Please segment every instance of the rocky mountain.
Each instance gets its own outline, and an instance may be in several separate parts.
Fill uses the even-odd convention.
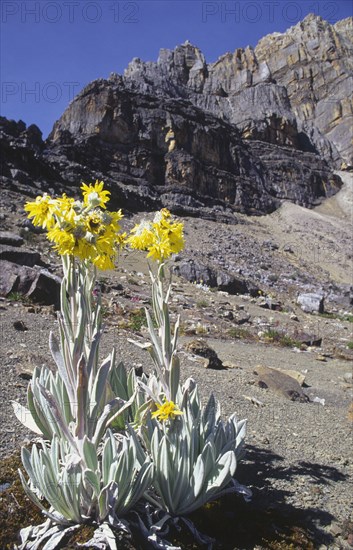
[[[112,198],[126,209],[148,209],[166,206],[178,213],[234,221],[234,213],[259,214],[274,211],[285,200],[307,207],[315,206],[322,198],[334,194],[342,184],[332,170],[352,164],[352,144],[350,138],[353,116],[352,96],[353,62],[352,17],[332,25],[318,17],[311,15],[283,34],[276,33],[263,38],[255,48],[238,49],[221,57],[217,62],[208,65],[201,51],[188,42],[172,50],[161,50],[158,61],[145,63],[138,59],[132,60],[122,77],[113,73],[107,80],[102,79],[92,82],[72,101],[53,129],[47,141],[43,143],[38,128],[0,119],[0,145],[3,150],[2,183],[11,188],[27,187],[60,190],[96,178],[103,179],[112,191]]]
[[[327,160],[352,163],[351,129],[353,122],[352,100],[351,93],[353,81],[352,17],[331,25],[318,16],[310,15],[285,33],[274,33],[263,38],[255,48],[238,49],[219,58],[217,62],[207,66],[203,54],[188,42],[172,51],[162,49],[157,63],[143,63],[138,59],[134,59],[125,72],[125,78],[134,86],[145,93],[152,93],[157,88],[161,96],[188,98],[194,104],[237,126],[245,139],[255,139],[296,148],[307,148],[320,153]]]

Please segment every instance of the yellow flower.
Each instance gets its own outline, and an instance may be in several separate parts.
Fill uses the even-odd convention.
[[[177,406],[173,401],[166,401],[161,405],[157,404],[156,402],[156,406],[158,410],[152,413],[152,418],[156,418],[161,421],[164,421],[170,419],[175,419],[176,416],[184,414],[183,413]]]
[[[122,213],[121,209],[119,210],[114,212],[104,211],[102,214],[102,221],[107,225],[111,225],[114,229],[115,231],[119,231],[120,227],[118,222],[124,217]]]
[[[51,241],[55,243],[55,248],[60,255],[73,255],[75,248],[76,240],[72,232],[64,230],[58,225],[56,225],[48,231],[47,238]]]
[[[37,196],[35,201],[30,201],[25,204],[24,208],[27,213],[28,211],[28,217],[29,219],[33,218],[32,223],[36,226],[41,226],[44,228],[51,228],[55,224],[55,220],[53,215],[55,208],[55,201],[46,193],[42,196]]]
[[[97,255],[102,256],[100,255],[109,256],[114,261],[117,254],[117,251],[115,235],[111,236],[107,235],[107,236],[98,237],[95,246],[96,251]]]
[[[77,239],[75,241],[75,245],[72,252],[73,255],[83,260],[93,261],[93,259],[97,254],[96,249],[94,245],[94,242],[90,242],[89,238],[87,238],[87,233],[85,238]]]
[[[127,243],[127,235],[125,231],[124,233],[120,233],[115,235],[116,239],[116,244],[118,247],[119,248],[123,248]]]
[[[162,222],[163,220],[171,218],[171,214],[169,210],[167,208],[163,208],[158,212],[156,212],[153,222],[153,223],[157,224]]]
[[[56,250],[60,255],[66,255],[75,256],[80,259],[92,262],[100,269],[113,269],[118,249],[125,243],[126,234],[121,235],[119,222],[123,217],[121,210],[114,212],[107,211],[105,205],[108,200],[109,192],[103,190],[103,182],[96,181],[95,185],[82,184],[84,202],[76,201],[65,194],[55,200],[47,195],[37,197],[35,201],[27,203],[25,207],[29,218],[34,218],[33,223],[48,228],[47,239],[53,243]]]
[[[54,200],[55,209],[54,211],[56,219],[64,221],[73,225],[76,214],[74,207],[76,201],[72,198],[67,197],[65,193],[62,196]]]
[[[92,262],[98,269],[103,270],[113,270],[115,266],[114,264],[115,256],[110,256],[106,254],[101,254],[103,255],[97,255],[93,258]]]
[[[170,212],[165,208],[157,212],[152,223],[144,220],[133,228],[130,236],[127,241],[133,249],[148,251],[147,256],[157,261],[163,262],[172,254],[180,252],[184,248],[183,223],[173,221]]]
[[[154,236],[152,224],[146,220],[142,220],[142,222],[134,227],[131,231],[132,235],[127,239],[132,248],[140,250],[147,250],[154,242],[155,237]]]
[[[166,240],[161,240],[160,242],[156,242],[151,245],[148,250],[149,250],[147,257],[151,257],[154,260],[158,261],[162,261],[167,258],[172,254],[172,249],[171,251],[170,243]]]
[[[91,184],[87,185],[83,182],[81,188],[84,200],[84,206],[94,208],[99,206],[104,209],[107,208],[105,204],[109,201],[109,197],[110,193],[108,190],[103,190],[104,185],[103,181],[99,182],[96,179],[95,185]]]
[[[95,209],[95,210],[89,212],[87,216],[86,215],[84,219],[87,230],[88,231],[94,234],[101,234],[105,232],[106,228],[106,226],[102,223],[102,219],[101,212]]]

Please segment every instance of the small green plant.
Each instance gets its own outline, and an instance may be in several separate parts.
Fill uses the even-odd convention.
[[[319,313],[319,316],[330,319],[338,319],[339,317],[339,315],[335,313],[329,312],[325,312],[323,313]]]
[[[282,335],[278,341],[279,345],[280,345],[283,347],[300,347],[301,345],[301,343],[291,338],[290,336],[286,335]]]
[[[146,316],[143,308],[139,308],[141,309],[131,311],[130,316],[129,328],[130,328],[134,331],[140,332],[139,331],[141,330],[142,326],[147,326]]]
[[[228,330],[227,334],[230,338],[241,339],[252,339],[253,337],[252,333],[247,329],[237,327],[233,327]]]
[[[276,330],[276,329],[269,328],[264,334],[263,336],[265,340],[275,343],[283,347],[300,347],[301,343],[292,338],[284,333]]]
[[[22,301],[24,297],[20,292],[15,291],[8,293],[7,299],[10,301]]]
[[[111,314],[111,312],[109,306],[106,304],[102,304],[101,307],[101,315],[103,319],[108,319]]]
[[[180,320],[179,329],[179,336],[184,336],[186,335],[188,331],[188,327],[186,323],[184,321]]]
[[[12,291],[14,292],[10,292],[7,296],[7,299],[10,301],[17,302],[21,302],[24,304],[28,305],[32,304],[32,302],[31,298],[28,297],[21,293],[17,291]]]
[[[343,320],[348,322],[353,323],[353,316],[352,314],[348,314],[348,315],[343,316]]]
[[[348,349],[353,350],[353,341],[349,341],[347,344]]]
[[[264,332],[263,337],[267,340],[273,341],[277,339],[278,339],[280,333],[277,330],[269,328]]]
[[[209,302],[208,301],[204,299],[201,299],[196,302],[196,307],[199,308],[205,308],[209,306]]]
[[[195,334],[199,335],[203,335],[208,334],[209,331],[206,325],[204,325],[199,322],[198,322],[195,328]]]

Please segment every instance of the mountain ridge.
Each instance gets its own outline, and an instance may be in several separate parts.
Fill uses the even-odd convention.
[[[262,38],[256,47],[239,48],[220,57],[215,63],[207,64],[201,51],[187,41],[173,50],[161,49],[157,62],[144,62],[134,57],[122,76],[112,73],[108,79],[97,79],[86,86],[70,103],[44,143],[37,128],[1,119],[0,145],[5,153],[2,174],[2,184],[16,188],[16,183],[36,188],[61,190],[89,179],[103,179],[111,190],[113,199],[131,210],[155,209],[165,206],[178,213],[236,222],[236,213],[261,214],[275,211],[284,199],[306,207],[314,207],[341,187],[341,182],[332,170],[353,164],[350,131],[353,120],[353,107],[349,90],[353,76],[353,43],[349,32],[352,17],[331,25],[320,17],[310,15],[284,33],[275,33]]]

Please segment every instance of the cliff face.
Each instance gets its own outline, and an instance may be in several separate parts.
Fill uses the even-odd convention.
[[[343,161],[353,164],[352,149],[353,104],[352,100],[353,78],[353,32],[352,17],[332,25],[315,15],[310,15],[283,34],[277,33],[264,37],[255,48],[238,49],[221,57],[216,63],[207,66],[202,53],[190,44],[185,44],[173,51],[161,50],[158,63],[142,63],[135,58],[124,74],[130,84],[148,93],[157,88],[162,95],[187,97],[195,104],[236,125],[241,131],[244,138],[261,139],[282,145],[298,146],[298,142],[309,140],[313,147],[325,158],[338,164]]]
[[[350,30],[352,19],[342,21],[332,26],[318,17],[308,16],[304,21],[285,32],[264,37],[255,48],[239,49],[223,56],[215,64],[207,65],[201,51],[187,42],[173,51],[161,50],[157,63],[132,60],[123,77],[112,74],[108,80],[98,80],[87,86],[73,101],[56,124],[46,143],[30,147],[31,166],[35,166],[35,174],[28,170],[28,179],[38,180],[38,166],[44,163],[46,184],[77,185],[81,180],[104,179],[112,191],[112,196],[127,208],[155,208],[166,206],[177,212],[232,220],[234,212],[263,213],[276,209],[283,199],[309,207],[338,190],[341,181],[331,173],[333,169],[352,162],[352,145],[350,141],[352,121],[351,89],[353,49]],[[5,162],[3,176],[9,179],[24,155],[22,129],[17,128],[17,138],[13,138],[14,128],[4,121],[1,141],[5,151],[22,146],[21,155],[11,154]]]

